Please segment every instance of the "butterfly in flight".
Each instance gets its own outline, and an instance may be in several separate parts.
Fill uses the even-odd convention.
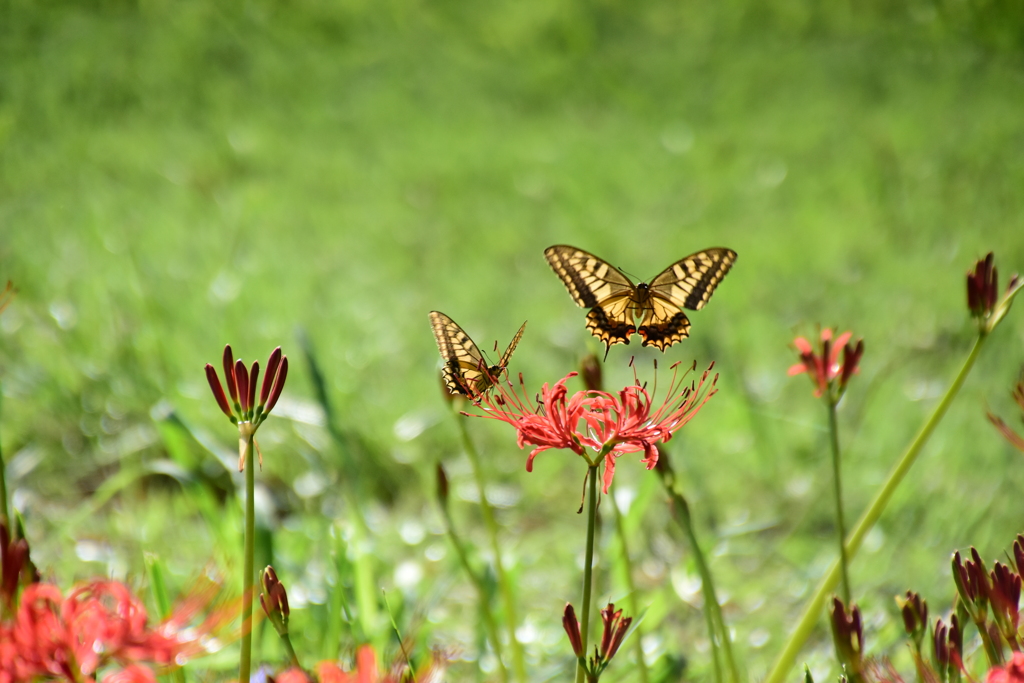
[[[602,259],[578,248],[565,245],[555,245],[545,250],[545,257],[552,268],[561,279],[577,305],[591,309],[587,316],[587,328],[606,345],[606,357],[611,345],[628,344],[631,334],[638,333],[644,338],[643,346],[653,346],[662,351],[689,335],[690,321],[682,309],[701,310],[736,260],[736,252],[726,248],[709,248],[690,255],[672,264],[648,283],[633,284],[626,275]]]
[[[526,323],[521,326],[497,364],[489,366],[480,350],[464,330],[448,316],[438,311],[431,311],[430,315],[431,325],[440,354],[444,362],[442,377],[450,393],[462,395],[474,400],[495,384],[506,369],[509,361],[524,332]]]

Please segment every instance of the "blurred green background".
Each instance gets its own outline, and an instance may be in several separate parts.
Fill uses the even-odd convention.
[[[841,407],[848,519],[855,519],[959,368],[974,335],[965,307],[964,272],[991,249],[1004,276],[1024,264],[1024,9],[1001,0],[891,2],[596,0],[198,2],[157,0],[72,2],[2,0],[0,4],[0,280],[13,279],[20,293],[0,319],[1,439],[13,495],[43,574],[64,584],[99,573],[145,585],[143,552],[162,558],[177,589],[205,570],[223,575],[238,564],[242,537],[231,469],[234,431],[216,408],[201,371],[228,344],[249,361],[281,345],[294,364],[277,414],[260,430],[263,547],[293,597],[298,651],[309,664],[359,635],[323,627],[333,595],[352,590],[349,560],[367,556],[405,635],[453,653],[451,680],[474,680],[479,640],[475,595],[457,568],[433,499],[433,464],[444,461],[453,482],[453,510],[465,539],[487,556],[470,470],[441,390],[427,311],[442,309],[488,350],[530,321],[512,366],[533,390],[566,374],[597,343],[541,254],[551,243],[577,244],[645,280],[685,254],[713,245],[735,248],[739,261],[705,310],[693,315],[692,337],[661,355],[636,345],[612,349],[605,374],[610,387],[630,382],[633,353],[642,379],[653,379],[650,362],[717,363],[721,391],[668,447],[698,519],[745,671],[761,678],[834,551],[825,412],[804,377],[788,378],[793,338],[832,325],[865,337],[863,369]],[[1017,309],[993,336],[957,402],[852,567],[853,590],[866,614],[869,650],[909,668],[893,595],[916,587],[939,613],[950,606],[949,552],[975,543],[988,560],[1000,556],[1022,526],[1023,461],[984,420],[986,408],[1017,421],[1008,392],[1024,359],[1024,314]],[[530,475],[506,425],[474,420],[468,426],[484,457],[516,586],[532,681],[563,677],[571,658],[559,620],[564,601],[578,598],[585,520],[577,514],[584,464],[569,453],[545,452]],[[653,476],[627,458],[620,461],[615,490],[628,516],[649,660],[666,670],[686,659],[685,679],[708,679],[709,666],[695,570]],[[622,599],[624,588],[610,568],[617,548],[606,523],[598,600]],[[823,681],[835,673],[824,628],[802,656]],[[302,346],[314,351],[334,413],[332,440]],[[355,537],[346,492],[365,515],[369,534]],[[606,678],[635,681],[626,653]],[[231,648],[202,666],[231,671]],[[267,636],[264,659],[280,656]]]

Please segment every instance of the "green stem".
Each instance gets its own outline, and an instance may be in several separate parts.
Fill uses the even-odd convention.
[[[527,679],[523,650],[515,635],[518,621],[514,595],[503,565],[498,536],[498,528],[489,502],[486,495],[485,484],[478,453],[470,438],[464,419],[457,419],[465,452],[470,460],[480,500],[481,512],[489,535],[494,561],[495,572],[501,594],[506,615],[506,622],[516,679],[521,683],[526,683]]]
[[[841,590],[843,601],[848,608],[851,601],[850,584],[848,570],[848,560],[844,542],[846,535],[843,509],[841,479],[841,464],[836,413],[836,403],[830,392],[826,399],[829,417],[829,423],[832,457],[834,491],[836,508],[837,540],[839,548],[839,558],[841,573]]]
[[[579,658],[576,674],[576,683],[581,683],[585,680],[586,674],[584,663],[587,651],[591,609],[594,543],[597,514],[598,476],[598,465],[590,465],[588,473],[588,519],[584,573],[583,600],[581,626],[581,639],[583,656]],[[603,452],[595,461],[599,463],[604,456]]]
[[[868,532],[872,529],[897,488],[913,464],[934,430],[950,406],[974,364],[987,335],[979,335],[962,368],[933,413],[921,429],[898,462],[849,536],[845,545],[846,551],[851,558],[855,556]],[[828,595],[839,581],[840,571],[838,563],[833,563],[807,605],[796,628],[775,662],[764,683],[783,683],[792,667],[801,648],[809,637],[820,617]]]
[[[723,617],[716,593],[711,572],[697,538],[688,504],[684,497],[673,489],[668,489],[673,502],[673,507],[689,541],[701,577],[705,606],[708,616],[709,627],[713,630],[708,634],[714,644],[716,637],[720,642],[732,682],[739,683],[740,677],[731,646],[731,637]]]
[[[1000,666],[1003,662],[1001,643],[993,642],[986,623],[986,616],[983,609],[980,614],[972,609],[971,616],[979,633],[990,667]]]
[[[285,647],[286,651],[291,667],[302,669],[293,647],[288,633],[282,633],[280,637]]]
[[[253,433],[241,436],[245,442],[245,481],[246,487],[244,535],[242,637],[239,679],[240,683],[248,683],[250,679],[252,639],[252,615],[254,572],[254,554],[255,520],[254,506],[255,470],[253,442]]]
[[[502,660],[502,646],[494,616],[490,608],[490,600],[485,586],[482,579],[469,563],[468,556],[464,547],[457,535],[450,513],[446,505],[442,504],[442,513],[445,521],[447,534],[451,541],[463,569],[476,588],[479,596],[481,610],[488,636],[498,661],[500,677],[503,683],[508,683],[509,679],[508,672]]]
[[[631,560],[627,540],[623,517],[613,494],[607,498],[614,511],[616,531],[621,547],[620,559],[622,563],[624,578],[627,587],[630,615],[635,618],[639,615],[635,584],[633,580]],[[641,683],[648,683],[648,674],[641,639],[640,625],[638,624],[633,635],[635,654]]]
[[[371,536],[360,506],[354,486],[345,486],[343,496],[347,505],[348,517],[351,521],[349,547],[352,551],[352,564],[356,605],[356,614],[363,636],[368,637],[377,632],[380,617],[378,597],[375,581],[374,555],[366,550],[366,540]]]

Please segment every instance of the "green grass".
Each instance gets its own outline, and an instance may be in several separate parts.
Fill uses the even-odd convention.
[[[1023,24],[1013,7],[993,3],[819,8],[811,3],[581,3],[252,2],[232,6],[192,2],[33,3],[0,3],[0,279],[12,278],[21,293],[0,319],[1,439],[37,564],[60,582],[102,573],[144,582],[143,550],[166,560],[170,585],[182,586],[213,559],[224,571],[240,561],[240,519],[228,468],[163,417],[172,412],[230,461],[234,435],[206,389],[202,369],[229,341],[243,358],[262,360],[279,343],[294,363],[280,414],[261,429],[275,566],[299,606],[295,645],[309,662],[328,653],[317,617],[328,592],[332,524],[349,529],[341,499],[346,461],[321,424],[296,330],[305,330],[318,354],[341,430],[401,480],[389,503],[364,497],[378,574],[399,624],[421,642],[477,651],[476,601],[446,543],[432,496],[434,462],[443,459],[453,480],[455,519],[483,554],[486,541],[471,498],[471,475],[441,396],[427,311],[444,310],[488,349],[530,320],[512,367],[534,388],[563,376],[595,342],[541,254],[552,243],[578,244],[644,280],[684,254],[715,244],[735,248],[740,260],[707,309],[693,316],[692,337],[662,356],[635,346],[610,352],[609,383],[627,382],[631,353],[647,378],[650,361],[716,362],[722,391],[669,448],[705,537],[747,673],[762,676],[833,551],[826,416],[803,378],[786,378],[793,337],[833,324],[865,338],[863,368],[840,411],[848,517],[856,518],[971,347],[962,276],[974,259],[993,249],[1003,276],[1024,266]],[[1021,459],[983,419],[987,407],[1013,417],[1008,391],[1023,360],[1024,322],[1014,310],[984,351],[979,366],[851,572],[873,652],[905,657],[893,594],[920,588],[936,612],[949,608],[948,553],[974,543],[992,560],[1020,529]],[[570,666],[558,618],[565,600],[577,600],[584,520],[576,515],[585,467],[568,453],[544,453],[529,476],[509,430],[480,420],[469,425],[507,507],[500,508],[538,681]],[[709,677],[701,614],[674,590],[695,575],[650,474],[623,460],[616,486],[638,493],[630,521],[648,632],[661,636],[653,652],[687,657],[693,679]],[[825,631],[805,656],[822,676],[831,663]],[[156,473],[170,457],[189,477],[184,485]],[[606,573],[598,599],[623,595]],[[609,680],[631,680],[624,662],[609,668]],[[424,575],[416,586],[401,584],[402,568]],[[472,666],[456,662],[452,680],[469,679]]]

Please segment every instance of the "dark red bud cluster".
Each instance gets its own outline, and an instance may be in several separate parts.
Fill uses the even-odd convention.
[[[927,602],[917,593],[908,590],[901,604],[901,613],[907,635],[912,637],[919,648],[928,626],[928,611]]]
[[[1024,642],[1019,632],[1022,578],[1012,565],[996,561],[992,570],[988,571],[976,549],[971,547],[971,560],[963,561],[958,551],[953,558],[953,576],[960,600],[961,617],[969,616],[978,629],[990,661],[994,664],[1002,661],[1003,644],[1008,644],[1012,650],[1019,651]],[[1014,544],[1012,561],[1019,571],[1024,565],[1024,535],[1019,535]]]
[[[961,599],[968,608],[974,620],[984,622],[990,590],[989,579],[985,566],[976,549],[972,547],[971,552],[972,559],[963,562],[959,551],[955,552],[952,563],[954,581]]]
[[[962,666],[963,636],[958,618],[955,614],[950,617],[950,624],[948,628],[941,618],[936,620],[933,631],[933,644],[935,661],[941,681],[957,681]]]
[[[972,315],[977,318],[985,317],[993,312],[998,296],[998,278],[997,271],[994,265],[994,254],[990,251],[985,258],[977,261],[975,268],[967,273],[967,291],[968,307]]]
[[[863,624],[859,608],[855,605],[851,605],[849,611],[839,597],[834,596],[831,617],[832,633],[838,659],[844,667],[847,675],[852,680],[859,680],[864,669],[863,654]]]
[[[999,632],[1014,650],[1018,649],[1020,644],[1020,637],[1018,633],[1019,619],[1019,605],[1022,583],[1021,576],[1012,570],[1012,568],[997,561],[989,576],[991,582],[990,601],[994,618]]]
[[[230,345],[226,345],[223,353],[222,364],[228,391],[226,395],[215,369],[210,363],[205,366],[207,379],[218,405],[224,414],[228,416],[232,423],[251,422],[258,426],[274,408],[283,390],[288,370],[288,358],[282,355],[280,347],[275,348],[268,359],[267,368],[260,391],[258,404],[256,393],[260,371],[259,363],[254,361],[251,367],[248,371],[241,359],[234,361]]]
[[[601,612],[603,627],[601,643],[597,653],[599,660],[607,664],[617,652],[632,622],[632,617],[623,617],[621,609],[615,611],[613,603],[609,603]]]
[[[583,661],[585,650],[580,631],[580,627],[572,604],[566,603],[562,621],[575,655],[581,662],[587,674],[588,680],[596,681],[617,653],[633,621],[632,617],[623,617],[622,609],[616,610],[613,603],[609,603],[601,612],[603,628],[600,643],[594,646],[594,653],[587,661]]]

